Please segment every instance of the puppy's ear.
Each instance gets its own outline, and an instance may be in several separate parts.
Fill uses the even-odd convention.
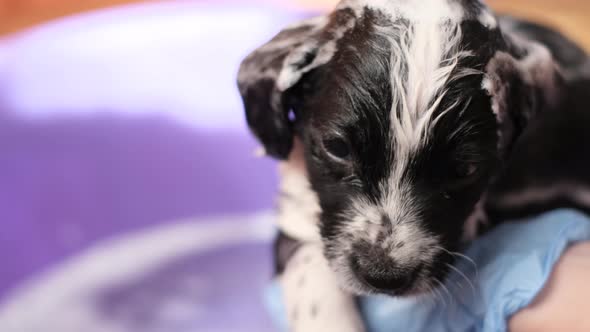
[[[563,92],[563,79],[558,65],[548,48],[537,42],[504,30],[506,49],[496,53],[489,62],[485,70],[483,87],[491,97],[493,111],[496,116],[498,124],[499,148],[501,153],[504,157],[508,156],[515,142],[532,119],[538,114],[557,105]]]
[[[300,101],[303,96],[294,94],[294,87],[302,83],[307,73],[329,62],[336,51],[336,44],[346,31],[352,27],[354,18],[350,12],[339,10],[328,16],[322,16],[304,21],[286,28],[266,44],[257,49],[244,59],[240,67],[238,75],[238,85],[244,104],[248,125],[264,146],[267,154],[280,159],[286,159],[293,145],[294,125],[289,113]]]

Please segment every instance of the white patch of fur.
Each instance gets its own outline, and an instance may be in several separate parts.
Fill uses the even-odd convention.
[[[281,71],[277,80],[277,87],[279,91],[283,92],[294,86],[299,81],[303,75],[311,70],[327,63],[332,59],[337,50],[336,45],[337,40],[331,40],[320,46],[317,42],[307,43],[292,51],[285,60]],[[317,52],[318,54],[312,62],[303,68],[296,68],[296,64],[302,60],[308,52]]]
[[[498,22],[496,18],[492,12],[486,9],[482,11],[478,17],[478,21],[484,25],[486,27],[490,29],[494,29],[498,26]]]
[[[357,332],[365,331],[364,325],[352,294],[348,293],[340,288],[333,271],[331,270],[320,245],[304,244],[291,259],[279,280],[283,294],[290,328],[294,331]]]
[[[379,233],[382,229],[381,224],[381,213],[378,208],[365,202],[356,201],[353,202],[351,210],[346,212],[345,220],[351,220],[347,222],[342,232],[351,235],[358,240],[363,239],[374,243]],[[356,240],[351,242],[357,242]]]
[[[272,61],[279,57],[284,55],[285,50],[294,49],[298,44],[303,44],[313,36],[319,33],[326,26],[329,21],[329,16],[325,15],[305,20],[291,25],[284,29],[276,36],[271,40],[254,51],[244,60],[239,70],[237,80],[243,95],[247,86],[253,82],[256,82],[264,78],[274,79],[280,76],[284,68],[270,65]],[[288,33],[292,30],[303,28],[308,27],[298,34]]]
[[[415,267],[416,262],[424,263],[426,265],[430,265],[435,255],[438,251],[437,247],[439,243],[437,236],[430,235],[426,232],[414,222],[403,222],[394,226],[394,235],[387,239],[385,243],[389,245],[389,256],[403,267],[407,266],[411,267]],[[404,241],[404,245],[398,248],[394,244]]]
[[[427,137],[431,128],[448,110],[444,111],[434,119],[435,112],[439,107],[446,92],[445,87],[450,82],[460,60],[471,54],[458,48],[461,40],[461,32],[458,25],[443,25],[435,23],[424,23],[400,30],[402,34],[399,41],[392,40],[391,63],[391,80],[393,99],[391,110],[391,130],[395,135],[396,163],[404,166],[393,173],[403,172],[403,168],[408,161],[409,156],[423,146],[427,141]]]
[[[482,81],[482,89],[488,93],[492,98],[492,110],[496,117],[500,117],[502,113],[506,108],[506,93],[507,93],[506,89],[500,80],[491,79],[490,75],[486,75]],[[508,60],[510,57],[510,55],[506,53],[497,53],[494,60],[491,60],[487,67],[488,73],[495,73],[496,70],[495,65],[499,59],[499,57],[507,57],[504,59]]]
[[[312,190],[306,173],[303,154],[303,150],[300,141],[296,139],[288,161],[283,163],[279,166],[280,180],[280,191],[286,195],[280,196],[279,205],[278,225],[281,230],[293,238],[303,241],[320,242],[320,237],[318,223],[321,210],[317,194]]]
[[[277,88],[281,91],[285,91],[295,85],[301,78],[304,74],[329,62],[333,57],[337,50],[337,43],[344,35],[348,31],[355,27],[356,19],[351,17],[343,24],[336,29],[330,31],[332,38],[328,41],[320,41],[313,38],[299,47],[295,49],[288,55],[284,61],[282,69],[277,80]],[[302,61],[308,52],[318,52],[313,61],[302,68],[297,68],[296,64]],[[322,20],[322,29],[327,23]]]
[[[427,261],[433,257],[438,240],[436,236],[429,234],[420,227],[419,220],[416,216],[417,208],[411,199],[404,201],[403,191],[391,191],[389,195],[397,195],[397,198],[384,200],[382,206],[378,207],[371,203],[363,200],[354,200],[351,210],[347,212],[355,216],[352,223],[347,223],[343,229],[345,233],[350,235],[359,240],[351,242],[353,243],[363,240],[386,248],[390,251],[389,256],[397,263],[404,267],[411,267],[422,262]],[[392,228],[391,235],[383,239],[383,243],[376,243],[377,235],[389,227]],[[383,214],[387,215],[392,225],[381,225],[381,218]],[[396,249],[396,244],[404,242],[404,246]]]

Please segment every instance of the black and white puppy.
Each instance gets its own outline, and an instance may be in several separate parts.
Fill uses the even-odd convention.
[[[532,118],[558,104],[565,80],[560,67],[547,47],[515,30],[518,25],[512,21],[505,27],[481,1],[471,0],[344,0],[331,14],[311,19],[288,27],[245,59],[239,71],[238,83],[244,102],[248,124],[270,156],[283,160],[279,223],[282,234],[277,243],[278,267],[291,327],[301,331],[363,331],[363,323],[355,308],[354,295],[380,293],[398,297],[428,293],[443,282],[463,241],[474,237],[485,222],[483,207],[488,187],[498,175],[515,142]]]

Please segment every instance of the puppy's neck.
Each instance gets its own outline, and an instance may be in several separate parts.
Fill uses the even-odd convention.
[[[279,166],[280,184],[280,192],[278,204],[279,209],[278,214],[278,221],[279,227],[283,232],[296,239],[303,241],[320,241],[319,226],[319,220],[320,208],[318,198],[316,194],[312,189],[308,179],[303,151],[303,147],[301,141],[295,137],[293,148],[287,161],[282,162]]]

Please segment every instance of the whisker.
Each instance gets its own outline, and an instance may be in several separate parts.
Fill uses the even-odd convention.
[[[450,303],[452,304],[453,300],[453,297],[451,293],[445,285],[441,281],[436,278],[434,278],[434,281],[445,291],[449,298]]]
[[[468,262],[472,265],[474,269],[476,274],[476,278],[480,277],[479,276],[479,273],[477,265],[475,261],[469,257],[461,253],[457,252],[452,252],[440,246],[437,246],[434,248],[445,252],[450,255],[455,257],[462,258]]]
[[[434,296],[431,297],[431,298],[435,307],[439,305],[439,301],[446,309],[446,302],[442,297],[440,293],[433,285],[429,285],[430,290]]]
[[[447,281],[451,281],[455,283],[455,287],[456,286],[461,290],[463,290],[464,289],[463,284],[464,283],[459,281],[461,280],[453,280],[453,278],[448,278]]]
[[[465,274],[455,267],[449,264],[446,264],[447,266],[458,274],[465,279],[470,286],[472,290],[474,297],[476,294],[476,292],[474,284],[472,282]]]
[[[440,301],[444,308],[448,307],[447,306],[447,303],[443,296],[440,292],[434,285],[430,285],[430,290],[434,293],[435,297],[433,297],[435,306],[437,305],[437,301]]]
[[[436,306],[436,299],[432,288],[430,285],[426,285],[425,287],[424,285],[425,291],[422,295],[418,297],[418,300],[422,302],[427,302],[433,305],[434,306]]]
[[[456,252],[451,252],[451,254],[464,259],[470,263],[474,268],[476,274],[476,278],[480,277],[479,276],[479,273],[477,265],[475,261],[469,257],[463,254]]]

